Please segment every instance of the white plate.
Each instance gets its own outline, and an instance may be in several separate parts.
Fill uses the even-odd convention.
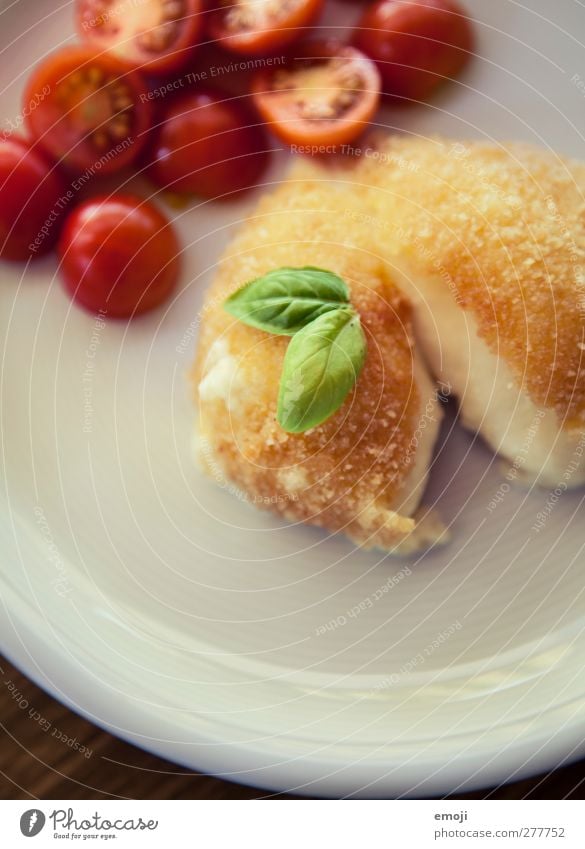
[[[427,501],[437,500],[454,533],[451,545],[417,560],[393,561],[307,527],[286,527],[274,517],[256,511],[198,473],[190,455],[193,412],[186,379],[202,295],[219,251],[254,200],[250,198],[228,205],[203,205],[178,215],[187,266],[182,289],[168,309],[132,324],[95,325],[93,318],[72,307],[57,282],[52,258],[24,270],[2,265],[0,295],[2,359],[1,414],[3,501],[0,520],[1,637],[7,655],[58,698],[118,735],[190,767],[268,788],[326,795],[428,795],[517,778],[577,757],[585,752],[584,627],[582,491],[566,495],[554,504],[541,532],[531,529],[551,493],[512,488],[491,511],[489,505],[504,481],[502,466],[480,442],[447,423],[446,444],[437,457]],[[414,132],[529,140],[578,156],[583,149],[585,53],[578,37],[585,32],[585,10],[577,0],[516,2],[467,2],[477,18],[480,56],[461,80],[445,88],[429,107],[386,111],[387,124]],[[36,59],[71,36],[71,9],[42,0],[4,4],[1,22],[3,37],[1,116],[17,116],[23,77]]]

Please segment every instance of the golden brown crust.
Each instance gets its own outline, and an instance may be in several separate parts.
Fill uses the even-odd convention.
[[[289,520],[310,522],[333,531],[343,530],[359,544],[388,548],[411,532],[415,521],[398,513],[400,492],[408,475],[415,446],[412,436],[417,426],[421,401],[414,379],[410,306],[385,274],[383,261],[363,248],[367,233],[344,216],[346,197],[309,181],[284,184],[273,194],[265,197],[219,263],[216,279],[207,295],[194,377],[195,391],[208,378],[199,404],[200,432],[208,445],[202,454],[260,505],[280,513]],[[339,273],[350,287],[352,303],[359,311],[368,341],[368,356],[356,388],[339,411],[320,426],[298,436],[285,433],[276,422],[276,399],[287,338],[270,335],[236,321],[220,306],[229,293],[251,279],[282,265],[315,265]],[[229,368],[228,390],[214,391],[212,369],[219,356]]]
[[[474,314],[481,336],[493,352],[502,356],[536,405],[555,410],[564,428],[583,428],[585,416],[585,165],[524,144],[510,144],[503,147],[475,142],[464,143],[436,138],[420,139],[392,136],[377,140],[357,166],[343,177],[354,182],[357,208],[365,210],[379,225],[372,224],[371,233],[385,255],[401,254],[423,273],[441,278],[462,308]]]

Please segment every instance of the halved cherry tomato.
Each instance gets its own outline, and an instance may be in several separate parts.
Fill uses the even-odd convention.
[[[28,128],[41,147],[54,158],[72,170],[91,173],[112,173],[134,160],[146,140],[144,135],[150,124],[151,107],[147,99],[147,90],[142,77],[116,58],[107,54],[97,55],[90,48],[63,48],[36,67],[28,81],[24,96],[25,104],[39,98],[39,92],[49,91],[48,95],[41,98],[36,109],[29,111],[27,119]]]
[[[9,260],[24,260],[31,256],[42,255],[52,248],[57,239],[64,218],[60,202],[66,203],[66,188],[61,178],[39,151],[31,147],[30,143],[18,136],[0,139],[0,257]]]
[[[134,67],[149,72],[162,73],[174,70],[188,61],[198,41],[203,25],[203,0],[76,0],[76,18],[77,30],[81,38],[97,48],[108,50]]]
[[[326,145],[347,143],[360,135],[374,114],[379,104],[381,83],[379,74],[374,63],[357,49],[333,40],[307,42],[297,50],[285,68],[259,71],[252,84],[252,92],[256,107],[273,132],[286,142],[301,145]]]
[[[123,194],[95,198],[77,207],[67,220],[58,247],[61,263],[60,269],[65,286],[76,301],[92,312],[101,311],[112,317],[124,318],[151,310],[166,299],[176,284],[178,276],[180,247],[171,224],[153,204],[132,195]]]
[[[211,14],[209,26],[210,35],[224,47],[236,53],[259,55],[271,52],[291,43],[304,34],[307,28],[313,24],[324,6],[324,0],[215,0]]]
[[[464,11],[457,3],[449,0],[379,0],[366,8],[358,23],[354,36],[354,43],[376,62],[382,76],[384,91],[390,96],[420,101],[428,98],[432,91],[446,79],[455,76],[469,59],[473,48],[473,34],[471,24]]]
[[[268,153],[265,139],[256,117],[237,101],[213,89],[201,89],[194,93],[180,96],[173,101],[163,116],[163,122],[156,132],[151,154],[149,173],[156,185],[176,193],[193,193],[209,198],[228,196],[245,189],[256,183],[267,163]]]

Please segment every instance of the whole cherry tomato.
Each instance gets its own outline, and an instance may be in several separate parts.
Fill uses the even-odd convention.
[[[65,286],[76,301],[92,312],[100,311],[112,317],[125,318],[150,310],[162,303],[172,291],[178,279],[180,248],[172,226],[168,220],[152,203],[131,195],[122,194],[95,198],[78,206],[68,218],[59,241],[60,269]]]
[[[178,96],[162,115],[162,123],[155,131],[154,143],[151,150],[149,174],[156,184],[175,193],[197,194],[207,198],[224,197],[243,190],[256,183],[266,165],[268,156],[265,138],[256,117],[235,99],[212,89],[201,89],[196,92]]]
[[[66,187],[61,177],[50,165],[42,153],[22,137],[12,136],[5,138],[0,137],[0,257],[9,260],[22,260],[46,253],[56,242],[64,217],[64,210],[67,204]]]
[[[382,76],[384,91],[391,96],[419,101],[427,98],[441,82],[456,75],[468,60],[473,49],[473,33],[469,19],[459,4],[450,0],[378,0],[366,8],[354,32],[354,43],[376,62]]]

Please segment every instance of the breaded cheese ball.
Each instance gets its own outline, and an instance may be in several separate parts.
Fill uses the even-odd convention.
[[[200,456],[204,464],[222,474],[246,493],[250,501],[280,514],[291,522],[305,522],[348,535],[357,545],[403,552],[425,546],[444,533],[435,519],[417,515],[441,418],[435,387],[415,349],[410,306],[394,283],[383,260],[368,248],[367,229],[354,222],[349,225],[345,212],[350,194],[321,181],[293,177],[263,199],[219,261],[215,282],[207,293],[193,378],[197,405]],[[223,301],[243,284],[281,266],[324,268],[341,276],[349,288],[352,305],[358,310],[367,340],[366,362],[357,382],[341,408],[321,425],[298,435],[285,432],[276,420],[278,389],[288,337],[272,335],[239,322],[223,309]]]
[[[500,146],[477,142],[463,143],[440,138],[420,139],[395,136],[377,137],[362,155],[358,166],[339,175],[340,184],[350,185],[356,206],[371,217],[370,233],[396,280],[413,303],[417,341],[435,375],[451,387],[459,399],[463,424],[480,433],[495,451],[501,453],[530,484],[578,486],[585,482],[585,199],[585,164],[521,143]]]

